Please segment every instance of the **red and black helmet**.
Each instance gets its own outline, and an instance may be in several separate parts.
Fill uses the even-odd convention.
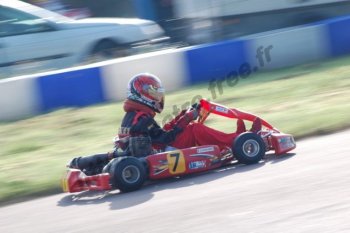
[[[161,83],[160,79],[154,75],[147,73],[142,73],[135,76],[129,81],[127,93],[127,99],[143,104],[149,107],[158,113],[162,112],[164,105],[164,90]]]

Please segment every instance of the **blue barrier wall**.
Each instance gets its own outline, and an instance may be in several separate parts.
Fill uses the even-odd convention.
[[[328,27],[328,35],[330,43],[330,48],[332,56],[338,56],[348,54],[350,53],[350,17],[344,17],[334,20],[330,20],[325,22]]]
[[[133,3],[136,10],[139,18],[142,18],[152,20],[157,20],[157,15],[155,11],[154,3],[152,1],[138,0],[133,0]]]
[[[100,68],[87,68],[89,69],[77,70],[64,73],[54,74],[38,78],[37,83],[41,98],[41,110],[46,111],[63,107],[80,107],[100,103],[105,101],[101,80]]]
[[[187,74],[188,72],[187,80],[189,84],[192,84],[202,82],[209,81],[213,79],[220,79],[224,78],[231,71],[237,71],[241,65],[248,61],[246,59],[245,41],[239,40],[225,42],[202,46],[198,46],[185,52],[185,61],[187,68]]]

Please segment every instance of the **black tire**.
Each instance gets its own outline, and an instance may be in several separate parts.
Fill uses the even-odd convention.
[[[110,170],[109,168],[111,179],[111,183],[113,188],[118,189],[122,192],[129,192],[137,190],[142,186],[146,179],[146,170],[144,164],[138,159],[134,157],[121,157],[114,159],[111,163]]]
[[[235,157],[238,161],[239,163],[246,164],[252,164],[257,163],[264,157],[265,153],[265,144],[262,138],[258,135],[254,133],[249,132],[245,132],[238,136],[234,141],[232,146],[232,150]]]

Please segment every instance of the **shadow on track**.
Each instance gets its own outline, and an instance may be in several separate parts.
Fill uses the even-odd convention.
[[[209,171],[202,173],[188,175],[181,177],[170,178],[162,180],[152,181],[147,181],[145,185],[140,190],[128,193],[120,193],[119,190],[105,191],[88,191],[75,194],[66,195],[62,199],[58,201],[57,206],[64,207],[75,205],[92,205],[104,203],[110,203],[110,209],[113,210],[124,209],[144,203],[153,198],[154,193],[164,190],[186,187],[194,185],[198,185],[226,177],[233,174],[238,173],[248,172],[252,170],[260,168],[266,164],[271,163],[269,164],[279,163],[291,158],[296,154],[294,153],[288,153],[282,156],[276,156],[272,154],[267,154],[264,160],[257,164],[247,166],[242,164],[234,163]]]

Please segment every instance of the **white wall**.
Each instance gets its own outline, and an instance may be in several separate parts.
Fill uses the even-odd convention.
[[[123,100],[126,96],[126,89],[129,79],[139,73],[146,72],[151,73],[159,77],[162,81],[164,88],[168,91],[179,89],[179,87],[185,86],[187,77],[186,76],[185,60],[183,50],[171,50],[163,52],[158,52],[150,54],[130,57],[131,58],[120,59],[110,64],[106,65],[102,68],[102,79],[104,90],[106,100]]]
[[[317,26],[307,27],[297,27],[293,29],[284,30],[279,30],[274,33],[263,33],[259,35],[255,35],[254,37],[246,37],[247,41],[248,56],[249,62],[252,67],[257,67],[262,70],[273,69],[301,64],[318,60],[328,57],[330,53],[327,38],[327,29],[322,24]],[[262,57],[264,61],[264,66],[262,67],[256,56],[259,47],[262,47],[264,53]],[[267,61],[265,54],[265,49],[269,47],[270,45],[270,54],[271,60]]]
[[[39,113],[40,108],[39,89],[37,91],[36,78],[19,78],[15,79],[10,79],[0,80],[0,120],[11,120],[20,119],[32,115]]]

